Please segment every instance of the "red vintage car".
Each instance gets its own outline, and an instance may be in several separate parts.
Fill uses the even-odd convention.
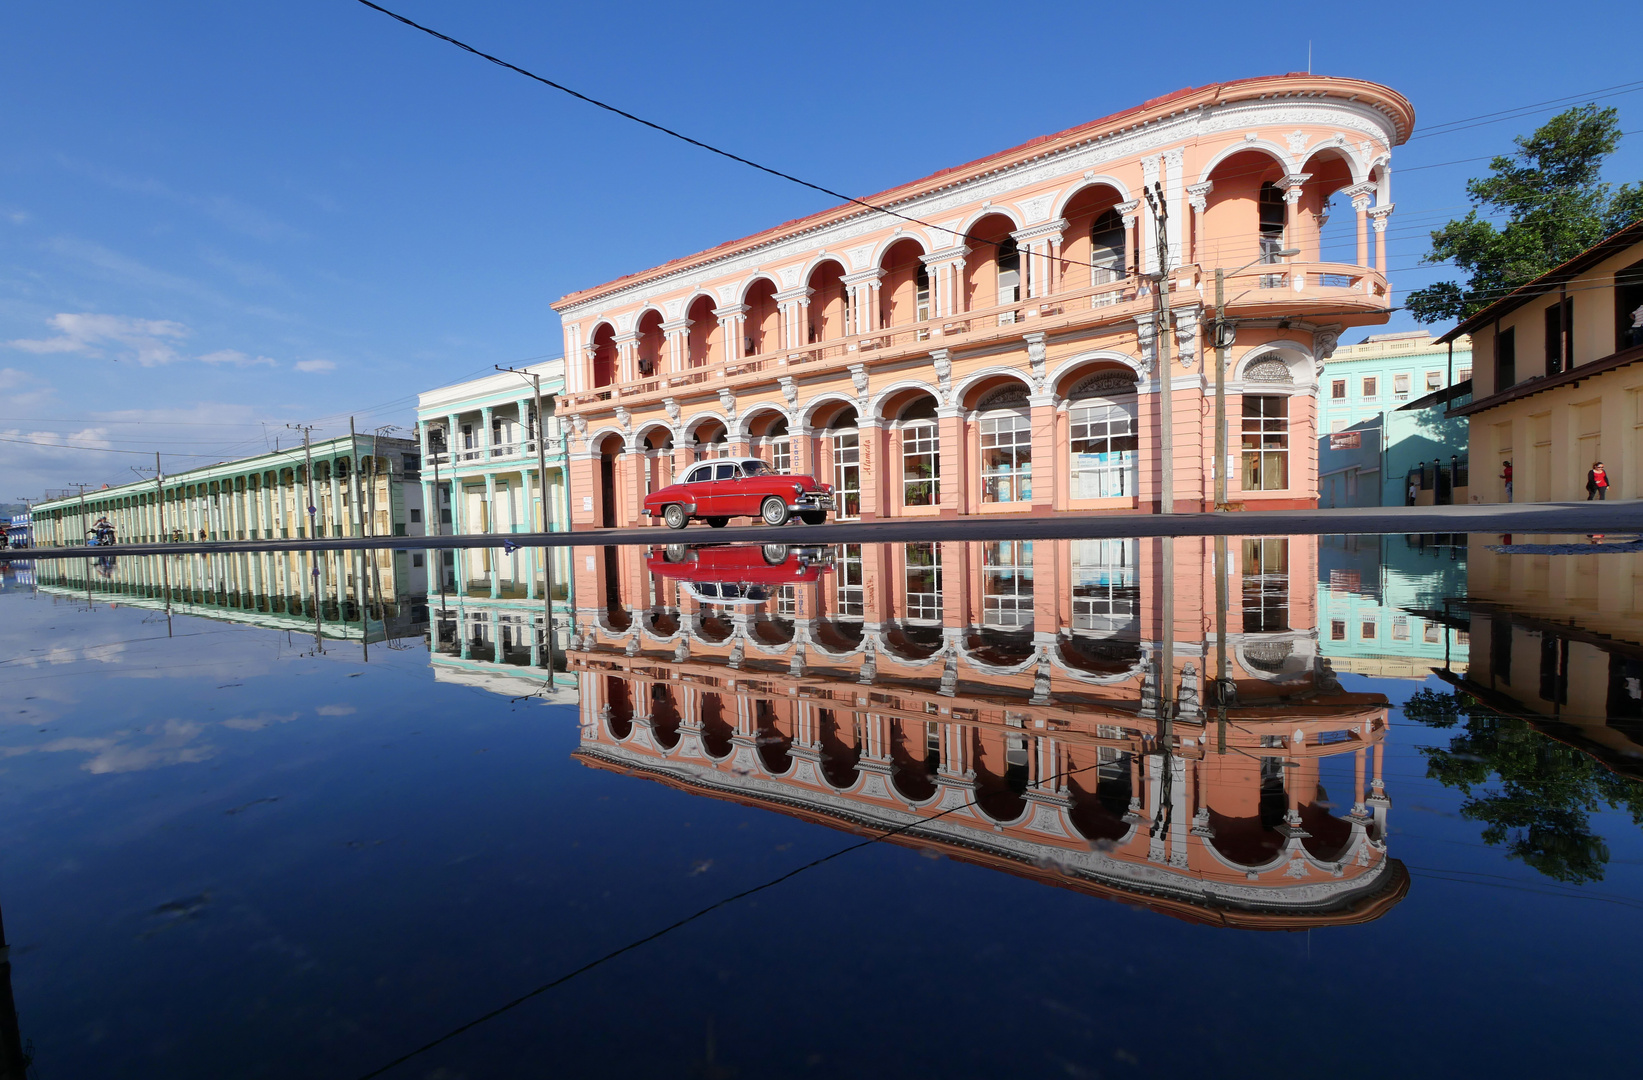
[[[743,606],[763,604],[783,585],[815,582],[832,568],[831,549],[789,546],[785,544],[745,545],[695,545],[671,544],[650,549],[646,568],[655,575],[676,580],[698,603]]]
[[[712,528],[724,527],[731,517],[754,517],[769,525],[783,525],[795,514],[806,524],[823,524],[834,503],[831,485],[820,484],[811,476],[776,473],[765,461],[755,458],[730,458],[699,462],[687,471],[683,480],[651,493],[643,500],[646,515],[663,518],[670,528],[684,529],[693,517],[705,520]]]

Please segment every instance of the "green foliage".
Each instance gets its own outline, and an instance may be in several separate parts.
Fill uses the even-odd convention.
[[[1465,724],[1446,747],[1420,748],[1427,761],[1427,776],[1466,795],[1461,817],[1482,824],[1482,840],[1491,845],[1504,845],[1508,854],[1553,880],[1573,884],[1602,881],[1610,853],[1605,841],[1591,829],[1590,814],[1605,806],[1627,809],[1634,823],[1643,826],[1643,786],[1606,769],[1589,756],[1535,732],[1526,722],[1494,712],[1466,695],[1422,689],[1404,707],[1405,717],[1441,730]]]
[[[1616,110],[1588,104],[1557,114],[1530,135],[1515,138],[1516,152],[1491,159],[1490,175],[1467,182],[1469,201],[1487,213],[1507,215],[1503,228],[1479,216],[1479,208],[1431,233],[1432,248],[1422,261],[1434,264],[1450,259],[1466,277],[1464,285],[1447,280],[1409,293],[1405,304],[1420,323],[1462,320],[1519,286],[1548,271],[1643,216],[1643,185],[1622,185],[1618,190],[1599,180],[1602,163],[1617,147],[1621,134]]]

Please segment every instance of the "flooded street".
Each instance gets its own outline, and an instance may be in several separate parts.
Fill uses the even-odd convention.
[[[1641,1002],[1634,961],[1643,938],[1643,551],[1631,539],[1453,534],[594,548],[280,553],[13,560],[0,593],[0,906],[6,943],[0,1075],[143,1077],[329,1077],[1035,1075],[1153,1077],[1207,1064],[1217,1076],[1380,1075],[1390,1055],[1412,1076],[1618,1072],[1630,1056],[1619,1037]]]

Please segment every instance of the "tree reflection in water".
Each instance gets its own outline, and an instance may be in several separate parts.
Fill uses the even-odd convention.
[[[1590,815],[1606,806],[1628,812],[1634,824],[1643,827],[1643,786],[1606,768],[1590,756],[1536,732],[1526,721],[1494,711],[1463,692],[1421,689],[1404,705],[1405,716],[1434,729],[1463,729],[1451,738],[1448,747],[1420,747],[1427,761],[1427,776],[1468,796],[1459,811],[1464,819],[1483,824],[1482,839],[1551,879],[1572,884],[1602,881],[1611,855],[1607,843],[1592,828]]]

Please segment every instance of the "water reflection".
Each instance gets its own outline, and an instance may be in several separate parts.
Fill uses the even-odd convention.
[[[112,602],[179,615],[189,615],[315,635],[326,640],[401,643],[419,637],[428,620],[424,555],[405,551],[269,552],[176,556],[114,556],[40,560],[35,563],[35,582],[42,593],[68,598]]]
[[[868,835],[895,830],[895,842],[1206,922],[1264,929],[1365,921],[1381,915],[1407,891],[1407,873],[1386,851],[1388,805],[1381,771],[1388,710],[1384,696],[1343,692],[1320,653],[1315,622],[1316,540],[1281,537],[1235,541],[1217,561],[1214,541],[1073,541],[804,547],[719,545],[576,549],[577,634],[569,640],[570,668],[581,676],[581,761]],[[1352,762],[1351,796],[1337,807],[1319,783],[1322,763],[1337,756]],[[1216,616],[1217,567],[1240,608]],[[1212,669],[1223,640],[1228,664],[1224,710]]]
[[[1423,748],[1429,777],[1463,793],[1462,816],[1483,826],[1481,838],[1550,878],[1571,883],[1602,881],[1610,855],[1590,818],[1602,806],[1626,810],[1635,823],[1643,820],[1643,676],[1643,608],[1636,603],[1643,588],[1643,556],[1632,543],[1605,544],[1559,537],[1474,537],[1468,542],[1465,586],[1444,600],[1445,615],[1469,628],[1462,657],[1438,672],[1451,689],[1421,689],[1405,706],[1406,716],[1430,728],[1455,732],[1444,746]]]

